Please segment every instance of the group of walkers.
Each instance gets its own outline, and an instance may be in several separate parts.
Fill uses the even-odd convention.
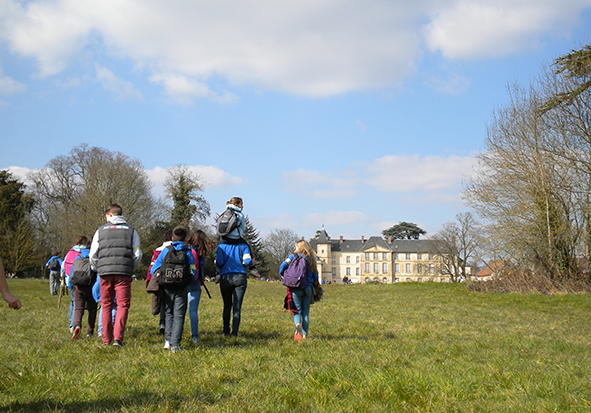
[[[90,241],[83,235],[61,261],[56,252],[45,265],[50,269],[50,294],[57,294],[61,277],[70,290],[69,326],[73,341],[81,335],[83,310],[88,310],[87,337],[93,336],[96,322],[98,302],[101,308],[97,335],[102,336],[102,344],[123,347],[125,329],[130,305],[132,275],[142,259],[139,236],[136,230],[125,221],[121,205],[111,204],[105,213],[106,224],[99,227]],[[152,294],[152,315],[160,315],[158,331],[164,335],[164,348],[174,352],[179,351],[184,328],[185,316],[189,312],[192,342],[196,344],[200,341],[198,311],[202,288],[206,289],[203,269],[206,256],[216,248],[216,243],[202,231],[198,230],[190,234],[184,226],[178,226],[163,235],[163,244],[154,251],[147,276],[146,291]],[[244,241],[245,222],[242,199],[236,197],[227,202],[226,209],[218,221],[218,234],[220,238],[216,253],[215,264],[219,272],[217,277],[223,302],[223,335],[238,337],[242,304],[247,287],[247,271],[258,275],[248,244]],[[285,302],[290,304],[286,308],[292,311],[295,327],[294,339],[298,341],[307,338],[309,326],[309,314],[313,283],[317,283],[316,256],[308,242],[301,240],[296,243],[295,252],[282,263],[280,270],[282,277],[292,261],[303,258],[306,264],[305,283],[299,286],[289,287]],[[224,224],[219,225],[222,217],[228,217]]]

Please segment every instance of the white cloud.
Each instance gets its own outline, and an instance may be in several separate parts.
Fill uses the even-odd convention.
[[[213,166],[207,166],[195,165],[193,166],[187,166],[189,171],[200,176],[203,181],[205,186],[220,187],[230,187],[242,185],[245,183],[243,178],[233,176],[217,167]],[[167,168],[156,167],[153,169],[146,170],[147,175],[154,184],[155,192],[162,194],[164,191],[164,184],[167,174]]]
[[[38,171],[38,169],[34,169],[32,170],[28,168],[16,166],[10,166],[7,168],[3,168],[8,170],[8,172],[12,174],[14,178],[28,186],[33,184],[33,182],[29,180],[28,179],[28,175],[32,172]]]
[[[289,191],[301,192],[305,196],[311,198],[316,198],[331,199],[355,196],[358,192],[359,179],[354,171],[343,171],[335,173],[331,172],[321,172],[298,169],[299,170],[285,172],[282,174],[281,179],[285,189]]]
[[[409,156],[390,155],[377,159],[366,167],[370,177],[366,180],[366,184],[385,192],[408,192],[431,191],[458,190],[463,176],[472,172],[472,166],[477,162],[473,156],[463,157],[453,155],[448,157],[436,156],[427,156],[422,158],[417,155]]]
[[[185,105],[191,105],[194,98],[207,98],[219,103],[235,103],[239,98],[234,94],[224,90],[220,96],[210,89],[207,83],[198,81],[184,75],[172,74],[155,74],[150,77],[151,83],[159,84],[163,86],[166,94],[169,96],[170,102]]]
[[[501,56],[517,52],[528,47],[536,47],[539,37],[546,33],[559,32],[573,27],[579,23],[580,14],[591,6],[588,0],[542,0],[538,1],[522,0],[460,0],[448,3],[450,7],[445,7],[438,11],[425,29],[427,44],[431,51],[441,51],[444,56],[451,59],[458,58],[475,58]]]
[[[17,81],[11,78],[12,77],[5,76],[2,68],[0,65],[0,94],[6,95],[11,94],[19,93],[25,91],[26,87],[24,84]]]
[[[130,99],[130,98],[143,100],[142,94],[134,86],[131,82],[119,78],[110,70],[105,67],[95,63],[96,76],[96,80],[101,83],[104,89],[116,95],[120,99]]]

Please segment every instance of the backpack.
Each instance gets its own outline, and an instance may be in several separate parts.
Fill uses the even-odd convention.
[[[90,286],[94,284],[97,276],[97,272],[91,269],[90,261],[88,257],[81,257],[75,261],[72,267],[72,272],[70,278],[70,282],[72,285],[85,286]]]
[[[216,225],[218,236],[225,236],[229,234],[238,227],[239,222],[239,218],[237,213],[231,208],[227,208],[217,219]]]
[[[159,285],[163,288],[174,291],[181,290],[186,287],[191,283],[191,271],[190,271],[188,258],[186,254],[187,249],[177,250],[172,245],[167,247],[168,252],[164,257],[161,265],[157,272],[157,280]]]
[[[56,271],[60,270],[61,267],[57,257],[54,257],[50,262],[48,268],[51,271]]]
[[[308,264],[304,256],[296,255],[289,264],[288,268],[284,271],[283,276],[283,285],[292,288],[302,289],[306,287],[307,283],[307,270]]]

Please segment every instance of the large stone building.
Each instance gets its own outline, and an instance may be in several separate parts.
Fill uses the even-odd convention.
[[[346,240],[341,237],[333,241],[323,229],[317,238],[310,240],[311,246],[315,249],[318,259],[318,272],[320,279],[327,283],[342,283],[345,277],[353,283],[377,282],[382,283],[409,282],[450,282],[450,276],[441,273],[441,259],[435,252],[433,240],[386,240],[381,237],[373,236],[367,239],[363,238],[356,240]]]

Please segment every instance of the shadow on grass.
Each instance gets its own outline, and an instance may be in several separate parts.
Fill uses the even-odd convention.
[[[40,412],[44,411],[63,412],[104,412],[136,410],[146,411],[173,412],[182,409],[212,406],[229,397],[225,395],[215,395],[211,393],[199,391],[192,395],[183,396],[175,393],[133,392],[122,397],[116,397],[90,401],[81,401],[65,403],[50,399],[44,399],[27,403],[18,402],[4,406],[0,405],[0,412]]]

